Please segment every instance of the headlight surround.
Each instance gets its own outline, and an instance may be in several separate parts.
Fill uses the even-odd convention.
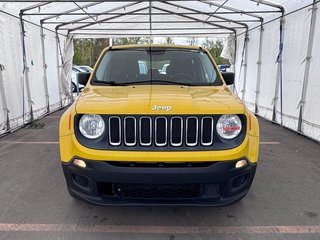
[[[238,136],[241,131],[242,127],[242,124],[240,118],[236,115],[222,115],[219,119],[216,125],[216,128],[217,132],[221,138],[226,139],[233,139]]]
[[[82,135],[87,138],[90,139],[96,139],[100,137],[105,131],[105,123],[102,117],[99,115],[91,114],[93,115],[84,115],[80,118],[79,125],[79,129]]]

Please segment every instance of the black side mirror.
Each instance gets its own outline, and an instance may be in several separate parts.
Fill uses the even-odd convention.
[[[79,84],[86,85],[90,77],[91,73],[83,72],[79,72],[77,75],[77,79]]]
[[[225,82],[227,85],[231,85],[234,84],[234,80],[235,76],[234,73],[230,72],[224,72],[223,74],[222,72],[223,79],[224,77]]]

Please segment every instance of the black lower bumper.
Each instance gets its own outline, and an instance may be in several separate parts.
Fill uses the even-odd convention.
[[[62,164],[69,192],[73,196],[91,203],[101,205],[184,205],[223,206],[236,202],[245,196],[251,185],[255,174],[256,164],[248,164],[241,168],[235,168],[236,161],[238,160],[191,164],[193,163],[173,164],[144,164],[120,162],[110,162],[86,160],[87,168],[81,168],[72,164],[72,160],[69,164]]]

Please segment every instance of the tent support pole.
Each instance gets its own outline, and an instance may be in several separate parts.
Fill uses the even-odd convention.
[[[172,6],[177,7],[179,9],[185,9],[185,10],[200,14],[202,14],[209,17],[204,21],[206,22],[211,17],[218,18],[216,19],[223,20],[230,23],[231,22],[241,26],[248,29],[248,25],[244,23],[228,18],[221,17],[214,15],[216,13],[210,14],[203,12],[187,7],[177,4],[166,2],[168,1],[163,1],[163,3]]]
[[[259,98],[260,90],[261,76],[262,54],[263,36],[264,29],[263,28],[263,22],[261,22],[259,37],[259,44],[258,53],[257,70],[257,80],[256,84],[255,101],[255,110],[254,110],[256,114],[258,114],[258,110]]]
[[[152,44],[153,41],[152,36],[152,4],[151,0],[149,0],[149,35],[150,33],[149,38],[149,44]]]
[[[247,78],[247,67],[248,49],[248,43],[249,39],[248,28],[246,30],[244,42],[244,61],[242,63],[242,67],[244,68],[243,77],[243,81],[241,93],[241,98],[244,102],[245,100],[246,82]]]
[[[311,62],[313,45],[316,19],[317,12],[316,14],[317,9],[316,0],[313,1],[312,9],[310,27],[309,36],[308,40],[307,55],[305,59],[305,67],[303,84],[302,91],[301,99],[299,103],[299,114],[298,127],[297,131],[301,133],[303,132],[302,127],[304,109],[304,105],[305,103],[308,85],[309,78],[310,72],[310,66]]]
[[[235,73],[235,69],[237,56],[237,47],[238,37],[235,33],[234,37],[235,35],[234,48],[235,50],[234,55],[233,64],[230,65],[234,68],[231,68],[231,71]],[[233,82],[235,83],[231,85],[230,88],[233,92],[233,93],[238,94],[236,93],[235,82]]]
[[[44,43],[45,36],[43,26],[41,22],[41,31],[40,35],[41,41],[42,54],[43,68],[43,76],[44,86],[46,102],[47,113],[51,112],[50,111],[49,96],[48,84],[47,73],[46,55],[45,54],[45,41]]]
[[[8,110],[6,98],[5,93],[4,82],[2,72],[3,71],[5,70],[4,66],[0,64],[0,90],[1,100],[3,107],[3,112],[5,119],[6,117],[5,124],[5,132],[9,131],[10,129],[9,114],[9,110]]]
[[[280,35],[279,52],[277,58],[277,62],[276,60],[277,66],[276,82],[274,96],[272,103],[273,101],[273,105],[272,120],[274,122],[276,122],[277,105],[279,98],[279,92],[280,94],[280,112],[281,114],[280,125],[283,125],[282,118],[282,54],[283,46],[284,28],[284,15],[283,13],[280,19]]]
[[[105,18],[96,22],[93,22],[89,23],[77,28],[69,29],[69,32],[83,28],[94,25],[98,23],[102,23],[105,21],[106,21],[118,18],[122,16],[128,15],[133,13],[148,9],[150,7],[146,7],[125,13],[119,14],[121,13],[115,13],[116,15],[117,16]],[[131,3],[115,8],[109,10],[101,13],[100,15],[96,15],[99,16],[103,13],[111,13],[121,9],[129,7],[134,6],[140,3],[140,0],[139,2],[135,2]],[[67,23],[60,24],[56,26],[56,29],[58,29],[64,26],[72,24],[77,23],[80,21],[86,20],[90,17],[85,17],[83,18],[77,19]]]
[[[28,103],[28,107],[30,111],[30,122],[34,121],[33,108],[32,104],[33,104],[31,97],[30,85],[29,78],[29,69],[27,61],[26,51],[25,40],[25,31],[23,17],[23,12],[21,11],[19,15],[20,20],[21,34],[22,49],[23,57],[23,71],[26,89]],[[23,100],[23,124],[25,124],[25,116],[24,107],[25,109],[24,102],[24,98]]]
[[[62,91],[61,80],[60,71],[60,67],[59,54],[60,56],[59,49],[59,38],[57,30],[56,33],[56,46],[57,66],[58,83],[59,89],[59,100],[61,109],[63,107],[62,102]]]

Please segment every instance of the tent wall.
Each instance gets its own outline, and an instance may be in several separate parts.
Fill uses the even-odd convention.
[[[19,19],[0,12],[0,40],[1,44],[0,51],[0,64],[4,66],[2,73],[3,88],[0,92],[0,105],[1,109],[0,114],[0,135],[7,131],[16,129],[30,121],[32,116],[30,106],[32,105],[32,112],[35,120],[47,113],[46,100],[46,86],[44,82],[44,67],[41,46],[41,36],[40,27],[26,22],[24,22],[25,34],[26,63],[28,70],[24,74],[23,47],[21,33],[21,24]],[[56,39],[55,34],[49,31],[45,31],[45,43],[47,72],[49,96],[50,112],[60,107],[59,96],[59,89],[57,68]],[[4,104],[4,99],[7,105],[9,121],[9,128],[8,130],[6,111],[2,111]],[[28,85],[29,85],[30,98],[28,98]],[[29,81],[27,85],[26,74],[27,74]]]
[[[23,110],[27,108],[27,101],[25,87],[23,80],[22,46],[21,43],[20,34],[20,22],[16,19],[0,13],[0,40],[1,44],[0,53],[0,64],[4,65],[4,70],[2,71],[4,90],[4,95],[7,103],[7,107],[9,112],[10,124],[10,128],[15,128],[23,124],[23,115],[28,113]],[[1,111],[0,116],[1,121],[0,134],[5,131],[5,124],[6,116],[3,116],[3,111]]]
[[[320,140],[320,69],[319,65],[320,61],[320,47],[319,43],[320,35],[320,14],[319,3],[317,12],[316,10],[316,15],[315,30],[313,39],[314,39],[313,43],[312,52],[310,60],[310,72],[305,101],[304,108],[302,127],[303,131],[306,135],[318,140]]]
[[[45,51],[47,70],[47,79],[49,95],[49,103],[50,109],[55,109],[59,108],[60,104],[59,99],[60,92],[59,85],[58,68],[57,64],[57,60],[58,58],[60,64],[60,57],[57,53],[56,48],[57,46],[56,35],[50,31],[44,30],[45,37],[44,42],[45,40]]]
[[[258,56],[260,29],[249,30],[247,75],[246,80],[243,79],[243,72],[239,79],[241,55],[243,50],[241,46],[244,36],[244,34],[238,36],[238,43],[236,65],[236,88],[244,90],[245,94],[240,91],[237,92],[238,96],[242,98],[250,110],[267,119],[272,120],[280,124],[293,130],[298,131],[298,127],[301,97],[307,61],[306,62],[310,30],[312,7],[309,7],[288,15],[284,17],[284,31],[282,59],[282,71],[278,69],[277,57],[279,53],[280,31],[280,19],[268,23],[263,26],[263,36],[261,66],[261,71],[260,86],[257,87]],[[314,42],[312,49],[312,55],[310,61],[310,72],[305,103],[302,118],[302,126],[301,133],[316,140],[320,141],[320,102],[319,98],[320,88],[319,78],[320,72],[318,65],[320,61],[320,46]],[[320,18],[318,9],[315,25],[315,32],[314,39],[320,39]],[[245,87],[241,87],[244,81],[246,82]],[[281,79],[282,81],[282,92],[281,89]],[[257,104],[257,109],[253,108]],[[240,70],[243,71],[244,67]]]

